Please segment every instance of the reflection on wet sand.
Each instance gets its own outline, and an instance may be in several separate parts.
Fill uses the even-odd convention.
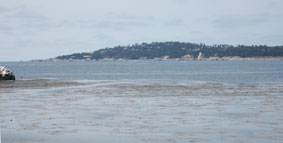
[[[6,83],[0,83],[0,120],[2,132],[2,138],[3,142],[22,142],[26,143],[35,142],[66,142],[70,143],[75,142],[122,142],[154,142],[170,143],[205,142],[247,142],[256,143],[273,142],[275,143],[283,141],[282,131],[283,113],[283,84],[234,84],[212,83],[189,83],[184,84],[168,83],[139,83],[107,81],[89,81],[87,82],[51,80],[42,80],[18,81]]]
[[[35,79],[33,80],[25,80],[7,81],[0,81],[0,89],[11,89],[16,88],[14,89],[22,88],[20,89],[29,88],[43,88],[60,87],[72,86],[79,85],[84,85],[84,84],[79,82],[73,81],[64,80],[54,79]]]

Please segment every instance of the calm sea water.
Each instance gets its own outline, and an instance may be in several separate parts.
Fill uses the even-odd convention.
[[[282,133],[283,129],[282,123],[283,119],[283,61],[140,61],[114,62],[109,62],[5,62],[0,63],[13,71],[19,80],[15,81],[0,81],[0,129],[3,143],[51,143],[55,142],[66,143],[83,143],[96,142],[119,143],[186,143],[190,142],[203,143],[217,143],[221,142],[234,143],[246,142],[251,143],[283,143]],[[26,79],[43,79],[41,80],[24,80]],[[65,80],[52,80],[56,78]]]
[[[0,62],[0,65],[5,66],[14,71],[15,75],[24,79],[55,78],[63,79],[86,80],[124,80],[139,81],[144,80],[148,81],[179,82],[213,82],[236,83],[283,83],[283,61],[130,61],[124,62],[112,61],[110,62]]]

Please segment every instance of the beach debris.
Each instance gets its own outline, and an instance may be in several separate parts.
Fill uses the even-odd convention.
[[[0,80],[15,80],[15,76],[12,71],[8,69],[3,66],[0,66]]]

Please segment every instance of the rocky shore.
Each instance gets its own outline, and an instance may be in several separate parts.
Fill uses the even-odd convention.
[[[12,71],[2,66],[0,66],[0,80],[15,80],[15,76]]]

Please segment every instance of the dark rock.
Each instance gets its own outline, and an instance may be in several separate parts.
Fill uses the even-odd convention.
[[[6,67],[0,66],[0,80],[15,80],[15,76],[11,70],[4,68]]]

